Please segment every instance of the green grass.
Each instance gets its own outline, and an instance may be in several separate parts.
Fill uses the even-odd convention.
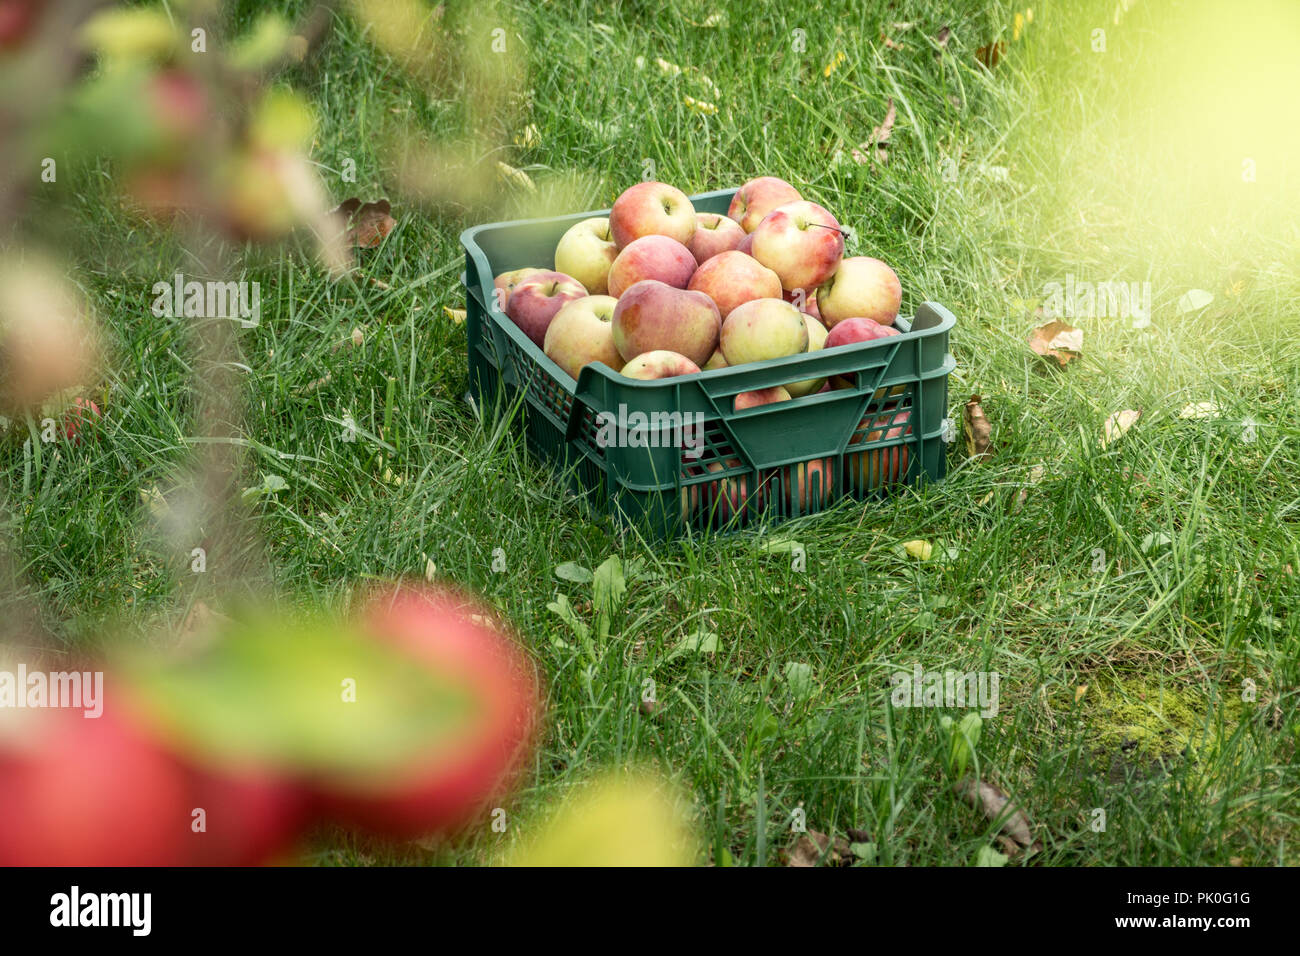
[[[346,605],[368,578],[437,571],[480,592],[513,621],[548,684],[547,732],[501,836],[482,828],[436,848],[379,846],[339,833],[319,833],[308,858],[318,863],[482,863],[524,836],[562,797],[603,767],[650,764],[690,793],[705,863],[721,847],[739,864],[776,863],[797,807],[816,831],[867,830],[884,865],[965,865],[994,840],[991,826],[951,794],[941,709],[890,709],[888,679],[895,668],[998,670],[1002,704],[978,743],[978,770],[1017,798],[1045,845],[1034,862],[1051,865],[1203,865],[1296,863],[1300,537],[1297,532],[1300,259],[1291,175],[1212,193],[1144,123],[1170,17],[1195,4],[1143,3],[1112,24],[1113,3],[1046,2],[1014,42],[1011,5],[861,4],[666,2],[515,4],[476,21],[452,2],[448,22],[465,24],[465,61],[418,83],[341,19],[323,50],[285,76],[311,96],[321,120],[312,154],[335,198],[392,196],[399,225],[363,270],[385,284],[325,280],[308,248],[248,254],[249,277],[263,282],[262,327],[240,331],[244,487],[278,474],[288,487],[250,506],[242,524],[260,543],[189,573],[189,548],[141,500],[152,489],[182,510],[184,471],[195,455],[194,336],[185,321],[151,316],[147,289],[190,261],[177,242],[134,225],[106,199],[110,170],[92,162],[50,202],[79,225],[70,249],[112,341],[99,439],[23,452],[24,429],[5,446],[6,520],[25,599],[36,601],[59,646],[83,648],[124,627],[145,636],[219,589],[274,590],[285,603]],[[781,175],[858,230],[858,251],[887,259],[904,280],[904,310],[935,299],[957,314],[950,414],[978,392],[994,428],[992,459],[973,463],[953,444],[947,481],[876,504],[849,504],[783,528],[807,548],[806,571],[743,534],[654,543],[587,515],[505,425],[477,421],[465,406],[465,331],[442,313],[461,304],[459,231],[478,222],[606,207],[652,160],[658,177],[690,193],[737,185],[754,174]],[[1086,354],[1062,371],[1045,367],[1024,345],[1044,284],[1066,277],[1151,282],[1156,314],[1146,330],[1116,318],[1081,318]],[[538,192],[501,185],[422,206],[399,190],[398,134],[481,150],[467,160],[526,169]],[[589,659],[547,605],[562,591],[588,615],[586,588],[557,579],[553,568],[568,560],[593,568],[611,554],[643,561],[609,636]],[[499,23],[521,83],[478,111],[459,74]],[[886,166],[857,166],[846,156],[880,121],[891,96],[899,110]],[[1144,414],[1122,441],[1098,447],[1106,416],[1129,407]],[[719,639],[715,655],[667,656],[706,620]],[[811,666],[816,692],[800,699],[784,675],[790,661]],[[1184,316],[1175,303],[1192,286],[1216,293],[1208,309]],[[924,564],[899,556],[900,542],[928,539],[942,556]],[[1197,400],[1219,403],[1220,420],[1179,420],[1178,410]],[[993,71],[977,65],[976,50],[1001,34],[1008,46]],[[638,709],[644,679],[653,678],[662,709],[652,718]],[[716,86],[660,71],[655,58],[703,71]],[[367,330],[363,349],[331,351],[358,324]],[[1088,49],[1093,25],[1108,29],[1109,53]],[[716,116],[692,111],[683,96],[717,104]],[[393,477],[375,465],[382,430]],[[343,441],[343,415],[355,417],[360,440]],[[330,173],[355,159],[355,186]],[[946,24],[953,34],[944,50],[928,39]],[[1256,422],[1256,441],[1241,441],[1243,419]]]

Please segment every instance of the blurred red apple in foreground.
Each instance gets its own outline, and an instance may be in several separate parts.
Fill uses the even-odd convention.
[[[10,711],[0,716],[23,715],[21,747],[8,744],[0,749],[0,866],[161,866],[185,863],[183,848],[190,830],[192,806],[185,772],[144,731],[112,709],[95,718],[84,717],[82,710],[46,709],[33,711]]]
[[[380,834],[402,838],[461,825],[503,793],[521,767],[537,730],[540,701],[532,666],[515,642],[494,624],[492,612],[472,598],[447,589],[403,583],[376,593],[362,612],[365,630],[375,639],[393,647],[441,681],[450,681],[467,692],[474,719],[469,729],[439,743],[433,751],[398,774],[333,776],[318,789],[321,804],[336,816]]]
[[[70,442],[77,443],[81,442],[81,433],[83,429],[93,425],[95,420],[101,418],[101,411],[97,403],[83,397],[77,397],[68,411],[64,418],[64,435]]]

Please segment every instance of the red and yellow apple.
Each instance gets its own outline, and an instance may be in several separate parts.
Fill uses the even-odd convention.
[[[516,285],[510,295],[506,311],[508,317],[540,348],[544,345],[546,330],[553,318],[565,304],[588,295],[586,289],[576,280],[566,274],[554,272],[542,272],[526,277]]]
[[[736,222],[728,217],[713,213],[697,213],[697,228],[688,246],[698,263],[701,264],[720,253],[736,249],[745,238],[746,234]]]
[[[876,258],[857,256],[843,259],[836,270],[817,291],[818,305],[823,319],[828,328],[833,329],[841,321],[856,317],[869,318],[884,326],[892,325],[900,310],[902,289],[898,276],[888,265]]]
[[[811,315],[805,312],[803,316],[809,337],[808,352],[814,352],[822,349],[828,336],[826,328],[816,319]],[[818,392],[826,383],[826,378],[814,378],[787,384],[785,387],[793,398],[800,397]]]
[[[664,183],[651,181],[637,184],[624,191],[614,203],[609,218],[613,238],[620,251],[638,238],[651,235],[667,236],[684,245],[690,242],[697,228],[696,212],[688,197],[675,187]]]
[[[791,394],[784,386],[772,386],[767,388],[738,393],[734,398],[734,410],[739,411],[770,404],[791,400]]]
[[[733,309],[722,326],[719,346],[729,365],[733,366],[803,353],[808,349],[809,337],[803,314],[792,305],[779,298],[763,298],[746,302]]]
[[[524,280],[534,275],[542,274],[551,271],[533,267],[526,267],[500,273],[494,280],[494,288],[498,306],[501,311],[506,312],[510,296],[517,285]]]
[[[649,279],[635,283],[618,299],[612,318],[613,340],[621,356],[629,361],[646,352],[665,350],[683,355],[696,366],[706,363],[718,346],[721,322],[717,307],[712,300],[702,292],[678,289],[660,281]]]
[[[608,293],[618,298],[630,287],[640,281],[654,279],[679,289],[686,288],[697,266],[694,256],[686,246],[674,239],[660,235],[649,235],[632,241],[620,251],[611,266],[608,276]]]
[[[568,229],[557,244],[554,257],[556,271],[570,275],[582,284],[591,295],[605,295],[608,290],[608,274],[619,250],[613,241],[608,219],[604,217],[593,217],[577,223]]]
[[[640,380],[653,380],[697,373],[701,371],[698,365],[679,353],[667,350],[655,350],[640,354],[625,365],[620,373],[627,377]]]
[[[905,443],[886,448],[878,448],[846,455],[846,466],[849,483],[861,492],[900,482],[906,476],[910,460],[908,447]],[[884,412],[869,423],[869,417],[864,417],[859,424],[859,430],[869,427],[865,441],[893,440],[911,434],[910,411],[895,412],[896,404],[887,405]]]
[[[788,465],[780,470],[782,495],[790,514],[804,514],[819,511],[831,501],[834,491],[834,458],[825,458]]]
[[[739,224],[746,233],[752,233],[767,214],[779,206],[803,199],[790,183],[776,177],[764,176],[749,180],[733,196],[727,215]]]
[[[757,260],[777,273],[785,290],[804,289],[811,293],[834,273],[843,256],[844,242],[838,221],[824,208],[812,202],[798,201],[779,206],[767,215],[754,231],[752,254]]]
[[[701,264],[691,278],[687,288],[705,293],[714,301],[723,320],[739,305],[759,298],[779,298],[781,294],[780,280],[777,274],[746,254],[734,250],[720,253]]]
[[[617,299],[606,295],[593,295],[570,301],[562,307],[549,324],[544,338],[543,351],[570,376],[577,379],[582,368],[593,362],[602,362],[617,371],[624,363],[614,341],[612,321]]]

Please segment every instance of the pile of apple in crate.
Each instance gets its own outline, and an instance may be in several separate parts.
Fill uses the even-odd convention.
[[[901,303],[901,282],[888,264],[871,257],[845,257],[844,234],[836,218],[822,206],[803,199],[792,185],[773,176],[749,180],[734,196],[727,216],[696,212],[686,194],[668,184],[644,181],[620,194],[609,215],[580,221],[565,233],[555,250],[555,271],[528,267],[501,274],[494,280],[499,308],[562,369],[575,378],[586,364],[599,361],[633,379],[659,379],[774,359],[900,334],[893,326]],[[813,379],[738,395],[736,409],[789,400],[835,387],[836,383]]]

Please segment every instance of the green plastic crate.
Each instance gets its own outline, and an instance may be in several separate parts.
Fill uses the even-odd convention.
[[[555,218],[487,224],[464,231],[469,381],[472,396],[488,414],[512,406],[522,393],[521,418],[530,450],[571,477],[571,487],[600,511],[666,538],[697,528],[767,524],[822,510],[847,495],[860,500],[879,498],[895,485],[944,478],[947,463],[942,435],[947,405],[947,378],[955,364],[947,345],[955,318],[939,303],[922,303],[913,319],[898,318],[900,336],[693,375],[650,381],[629,380],[600,362],[585,367],[576,382],[544,354],[495,304],[493,279],[502,272],[528,266],[552,268],[555,245],[574,222],[609,214],[607,210]],[[848,379],[853,386],[736,412],[732,400],[741,392],[831,375]],[[734,189],[691,196],[696,211],[726,213]],[[634,426],[611,443],[601,423],[620,419]],[[681,412],[703,427],[682,432],[665,418]],[[643,429],[634,412],[647,417]]]

